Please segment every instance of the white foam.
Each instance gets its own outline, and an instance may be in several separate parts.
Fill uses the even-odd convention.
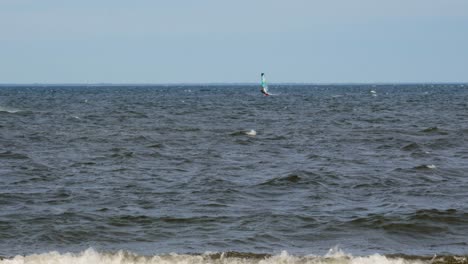
[[[0,105],[0,112],[16,113],[20,111],[20,110],[12,108],[8,108],[2,107]]]
[[[0,260],[0,264],[101,264],[202,264],[206,263],[213,264],[418,264],[427,263],[420,260],[411,260],[399,258],[388,258],[382,255],[376,254],[368,256],[354,257],[339,250],[332,251],[324,256],[297,256],[291,255],[284,251],[279,254],[264,258],[258,257],[227,256],[223,254],[219,257],[213,257],[209,254],[198,255],[172,254],[149,256],[143,256],[128,252],[123,251],[119,251],[115,253],[101,253],[91,249],[78,253],[62,253],[54,252],[24,256],[17,256],[13,258]]]
[[[252,129],[248,131],[243,132],[247,135],[250,136],[256,136],[257,134],[258,133],[254,130]]]

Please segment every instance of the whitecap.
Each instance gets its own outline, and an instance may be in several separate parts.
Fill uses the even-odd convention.
[[[258,133],[254,130],[252,129],[248,131],[243,132],[247,135],[250,136],[256,136],[257,134]]]
[[[12,108],[1,107],[0,105],[0,112],[16,113],[21,111],[20,110]]]
[[[329,253],[324,256],[309,255],[307,256],[300,256],[292,255],[283,250],[280,254],[267,256],[260,258],[254,255],[244,254],[237,256],[231,256],[223,254],[211,253],[207,253],[199,255],[185,254],[178,254],[174,253],[161,255],[145,256],[122,250],[114,253],[108,252],[102,253],[90,248],[80,253],[65,253],[53,252],[23,256],[19,255],[11,258],[0,259],[0,264],[48,263],[64,264],[71,263],[104,264],[180,264],[178,263],[193,264],[211,263],[216,264],[293,264],[316,263],[353,264],[415,264],[428,263],[420,259],[408,259],[397,257],[388,257],[380,254],[376,254],[365,256],[354,256],[347,254],[340,250],[332,249]]]

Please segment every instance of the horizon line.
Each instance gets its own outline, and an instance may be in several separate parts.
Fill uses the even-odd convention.
[[[203,85],[207,86],[220,85],[250,85],[248,86],[260,85],[259,83],[247,82],[224,82],[196,82],[192,83],[188,82],[176,83],[119,83],[107,82],[85,83],[76,83],[70,82],[72,83],[0,83],[0,87],[9,86],[79,86],[126,86],[130,85],[135,86],[184,86]],[[464,82],[445,82],[440,82],[314,82],[277,82],[269,83],[269,85],[276,85],[274,86],[283,85],[341,85],[468,85],[468,81]]]

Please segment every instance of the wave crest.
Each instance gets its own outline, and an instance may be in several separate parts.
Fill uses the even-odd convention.
[[[468,264],[467,256],[435,256],[431,257],[423,256],[414,256],[398,255],[388,256],[376,254],[367,256],[353,256],[335,248],[330,250],[325,256],[297,256],[291,255],[284,251],[276,255],[249,253],[232,252],[216,253],[194,254],[174,254],[176,253],[150,256],[139,255],[128,251],[120,251],[113,253],[98,252],[93,249],[89,249],[79,253],[66,253],[52,252],[40,254],[35,254],[27,256],[18,256],[11,258],[0,259],[0,264],[48,263],[61,264],[79,264],[83,263],[92,264],[178,264],[202,264],[206,263],[213,264],[329,264],[420,264],[424,263],[437,264]]]

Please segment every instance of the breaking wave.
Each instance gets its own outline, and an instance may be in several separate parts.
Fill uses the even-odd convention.
[[[140,255],[126,251],[119,251],[114,253],[104,252],[99,252],[93,249],[89,249],[79,253],[65,253],[53,252],[8,258],[0,259],[0,264],[22,264],[26,263],[35,264],[45,263],[64,264],[77,264],[81,263],[94,264],[202,264],[206,263],[213,264],[329,264],[410,264],[414,263],[421,264],[425,263],[436,264],[466,264],[468,261],[466,256],[422,256],[390,255],[386,256],[377,254],[365,256],[354,256],[347,254],[340,250],[332,249],[324,256],[317,256],[313,255],[301,256],[290,255],[285,251],[275,255],[250,253],[231,252],[217,253],[191,254],[174,254],[176,253],[148,256]]]

